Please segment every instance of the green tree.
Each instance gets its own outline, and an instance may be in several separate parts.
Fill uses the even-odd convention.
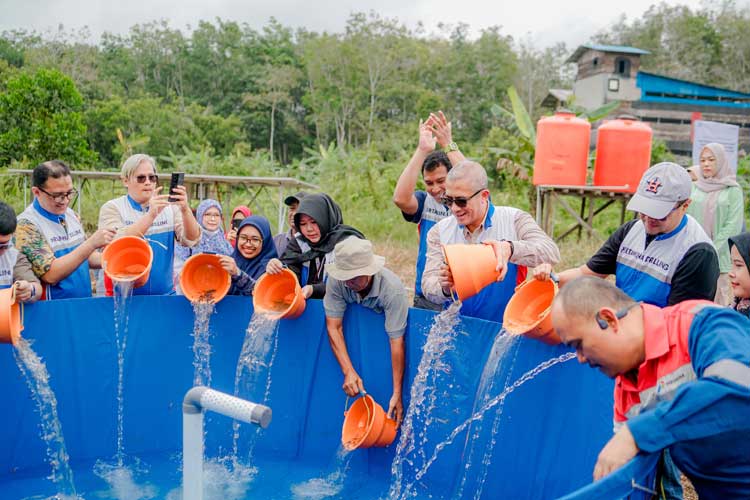
[[[0,95],[0,165],[5,165],[14,160],[25,160],[37,162],[58,158],[76,165],[90,167],[97,160],[97,156],[88,146],[86,138],[87,131],[83,118],[83,99],[70,78],[55,70],[40,69],[32,74],[24,72],[10,77],[6,84],[5,89]]]

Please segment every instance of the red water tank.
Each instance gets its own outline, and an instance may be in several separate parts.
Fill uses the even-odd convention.
[[[585,185],[586,181],[591,124],[586,120],[576,117],[573,113],[565,112],[558,112],[554,116],[541,118],[538,122],[536,149],[534,160],[533,185]]]
[[[634,119],[615,119],[605,123],[598,128],[597,146],[594,173],[594,186],[629,186],[620,190],[626,192],[635,192],[643,174],[649,167],[650,162],[652,139],[652,131],[649,125]]]

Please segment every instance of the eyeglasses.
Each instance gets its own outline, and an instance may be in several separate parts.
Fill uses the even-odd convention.
[[[676,206],[665,216],[662,218],[654,218],[642,213],[640,214],[643,218],[647,217],[653,220],[655,220],[661,222],[665,222],[670,215],[683,206],[685,202],[677,202]]]
[[[619,320],[624,318],[634,307],[638,306],[642,303],[640,301],[632,304],[620,310],[615,313],[615,317]],[[609,326],[607,321],[600,316],[599,311],[597,311],[595,317],[597,322],[599,326],[602,330],[606,330]]]
[[[141,175],[135,176],[135,179],[137,183],[141,184],[145,183],[147,179],[151,182],[155,184],[158,180],[158,176],[154,174],[150,174],[148,175]]]
[[[203,216],[203,218],[220,218],[221,216],[221,214],[205,213]]]
[[[469,197],[454,197],[443,195],[441,199],[442,204],[449,208],[455,203],[459,208],[466,208],[468,201],[475,197],[476,195],[485,190],[485,188],[481,188]]]
[[[38,189],[45,194],[50,197],[56,202],[59,203],[67,199],[72,199],[78,195],[78,190],[74,189],[64,193],[50,193],[40,187]]]
[[[245,235],[240,235],[238,238],[238,242],[240,245],[248,243],[250,243],[256,246],[261,245],[263,241],[261,238],[255,236],[249,237]]]

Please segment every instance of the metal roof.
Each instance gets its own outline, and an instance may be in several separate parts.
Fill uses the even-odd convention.
[[[609,45],[597,44],[583,44],[577,48],[573,54],[568,58],[566,62],[569,63],[577,62],[584,53],[589,50],[595,50],[603,52],[618,53],[641,55],[645,55],[652,54],[646,50],[628,46]]]

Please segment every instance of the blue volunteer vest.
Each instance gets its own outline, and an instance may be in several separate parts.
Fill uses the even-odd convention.
[[[57,215],[47,211],[35,200],[18,216],[18,220],[27,220],[37,228],[53,251],[55,258],[63,257],[73,251],[85,241],[85,233],[81,224],[74,212],[69,207],[64,215]],[[71,298],[91,297],[91,284],[88,261],[84,261],[75,271],[55,285],[43,283],[47,300]]]
[[[616,286],[637,301],[641,301],[661,307],[668,305],[668,298],[671,292],[672,279],[677,268],[687,252],[695,245],[703,242],[711,244],[711,241],[696,220],[689,215],[685,215],[679,225],[672,232],[657,236],[646,248],[646,232],[642,221],[636,222],[627,233],[619,248],[616,267]]]
[[[418,224],[419,244],[418,255],[416,265],[416,272],[415,291],[416,295],[423,295],[421,285],[422,277],[426,263],[427,245],[427,235],[435,224],[451,215],[450,210],[436,200],[426,192],[416,192],[419,193],[424,193],[425,196]]]
[[[4,251],[0,257],[0,289],[5,289],[10,287],[13,283],[13,273],[19,251],[17,249],[11,246]]]
[[[133,295],[156,295],[169,294],[174,291],[173,274],[173,265],[175,242],[175,219],[172,206],[171,205],[164,208],[144,235],[153,251],[153,261],[148,282],[143,286],[133,290]],[[146,213],[148,209],[144,209],[128,195],[106,202],[116,207],[125,226],[132,225]]]
[[[505,307],[514,293],[519,276],[519,268],[516,264],[508,263],[508,270],[504,281],[494,283],[484,288],[476,295],[464,301],[459,312],[463,315],[502,323]],[[484,229],[478,239],[479,243],[494,240],[516,240],[515,219],[520,210],[514,208],[490,205],[484,224]],[[468,242],[464,236],[464,226],[459,225],[455,217],[451,216],[437,223],[441,244],[467,244]]]

